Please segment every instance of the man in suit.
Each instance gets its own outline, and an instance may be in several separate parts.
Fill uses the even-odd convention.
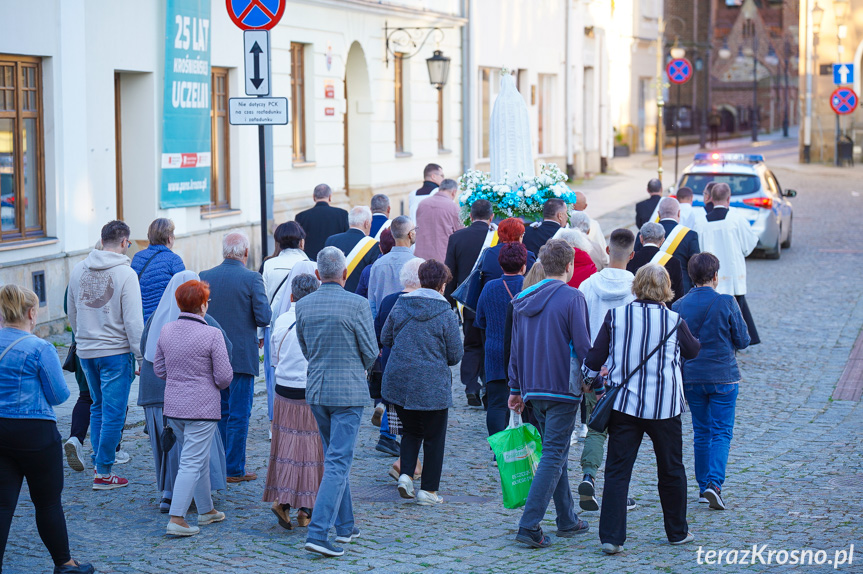
[[[445,263],[451,271],[453,278],[444,292],[447,296],[451,295],[455,288],[467,279],[473,270],[484,247],[490,246],[492,235],[491,223],[493,219],[493,210],[489,201],[479,199],[470,208],[471,225],[452,234],[449,239],[445,259]],[[464,353],[460,368],[461,381],[464,385],[468,406],[482,406],[481,396],[485,380],[484,367],[484,346],[481,330],[474,326],[475,313],[466,307],[463,311]]]
[[[424,169],[424,181],[422,186],[410,194],[409,199],[409,215],[412,221],[416,222],[417,210],[421,202],[437,193],[438,187],[445,177],[442,167],[437,164],[430,163]]]
[[[221,391],[221,419],[218,426],[226,452],[227,481],[233,483],[257,479],[257,475],[245,470],[247,436],[252,405],[254,380],[260,371],[259,351],[264,341],[257,338],[257,328],[269,326],[272,313],[262,276],[246,268],[250,245],[248,237],[238,231],[226,234],[222,244],[224,261],[218,266],[200,273],[201,280],[209,283],[211,293],[208,313],[222,326],[233,346],[231,362],[234,373],[232,382],[228,388]]]
[[[651,221],[651,217],[661,197],[662,191],[662,184],[660,180],[654,178],[649,181],[647,185],[647,191],[651,197],[636,204],[636,226],[640,229],[646,222]]]
[[[553,198],[546,201],[543,207],[543,223],[537,227],[529,226],[526,230],[523,242],[530,252],[532,252],[538,256],[540,248],[562,228],[566,226],[568,218],[566,203],[562,200],[557,198]]]
[[[388,228],[390,224],[389,218],[391,209],[390,205],[390,201],[387,195],[383,194],[376,194],[371,198],[370,207],[372,215],[372,222],[369,236],[373,237],[376,241],[380,241],[380,235],[384,229]]]
[[[347,259],[348,278],[344,288],[351,293],[355,292],[363,270],[380,256],[380,251],[377,240],[369,236],[372,223],[372,215],[370,209],[364,206],[356,206],[349,213],[349,221],[350,229],[346,232],[334,235],[327,239],[326,246],[336,246],[344,253]]]
[[[665,239],[660,249],[676,258],[681,265],[683,294],[687,293],[692,287],[692,283],[688,273],[688,265],[690,258],[700,252],[698,233],[679,223],[681,210],[678,200],[672,197],[666,197],[661,200],[658,207],[659,221],[665,231]]]
[[[344,289],[348,275],[345,255],[337,248],[329,245],[318,254],[316,274],[322,283],[318,290],[296,302],[297,338],[304,357],[308,360],[306,399],[316,420],[324,451],[324,470],[304,549],[327,556],[341,556],[345,551],[329,541],[329,529],[335,525],[337,543],[349,543],[361,533],[355,526],[349,481],[355,446],[364,406],[369,402],[366,372],[373,364],[379,353],[369,304],[365,299]]]
[[[656,263],[664,266],[670,275],[672,289],[674,293],[674,299],[669,304],[683,296],[682,277],[682,271],[680,263],[676,258],[660,249],[665,239],[665,228],[658,223],[648,222],[641,227],[640,238],[643,243],[642,247],[627,265],[626,269],[634,275],[643,266],[649,263]]]
[[[333,235],[345,232],[349,229],[348,214],[344,209],[331,207],[332,189],[326,184],[320,184],[314,188],[313,196],[315,203],[314,207],[296,215],[295,221],[301,225],[306,234],[304,250],[307,255],[313,262],[316,258],[317,254],[325,245],[326,240]]]
[[[417,211],[416,225],[418,229],[415,251],[416,256],[426,260],[434,259],[443,263],[449,238],[454,232],[464,228],[460,218],[460,211],[455,201],[458,190],[458,183],[451,179],[444,179],[441,183],[437,194],[422,202]]]

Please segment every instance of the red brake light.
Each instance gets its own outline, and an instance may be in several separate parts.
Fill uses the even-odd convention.
[[[760,197],[756,198],[748,198],[743,200],[743,203],[750,206],[767,209],[772,209],[773,205],[773,199],[769,197]]]
[[[720,155],[721,154],[715,153],[712,154],[712,159],[716,160],[719,159]]]

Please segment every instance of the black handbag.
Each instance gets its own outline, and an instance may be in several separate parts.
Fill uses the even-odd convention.
[[[167,422],[166,417],[163,417],[163,428],[159,438],[161,447],[163,453],[168,453],[174,446],[177,440],[174,432]]]
[[[678,328],[681,322],[679,318],[677,322],[671,330],[653,350],[636,368],[632,370],[620,384],[613,387],[606,392],[599,400],[594,407],[587,425],[591,429],[597,432],[602,433],[607,430],[612,410],[617,397],[621,390],[636,373],[649,361],[652,356],[662,348]]]
[[[369,393],[371,399],[381,399],[382,381],[382,376],[383,374],[380,361],[380,355],[375,361],[371,369],[369,369],[367,378]]]
[[[61,368],[66,371],[71,373],[75,373],[77,369],[76,370],[77,363],[76,359],[77,355],[77,343],[73,342],[70,347],[66,358]]]
[[[487,250],[484,250],[477,264],[466,279],[452,293],[451,297],[472,311],[476,310],[478,302],[483,286],[483,274],[482,272],[483,262]]]

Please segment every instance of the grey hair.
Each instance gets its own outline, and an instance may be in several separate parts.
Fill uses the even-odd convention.
[[[398,240],[402,240],[408,237],[409,234],[413,227],[413,223],[410,217],[402,215],[393,219],[390,228],[394,239]]]
[[[412,288],[417,289],[421,287],[420,281],[418,275],[419,268],[425,261],[421,258],[413,258],[406,262],[402,267],[399,274],[399,282],[406,288]]]
[[[314,275],[308,274],[298,274],[293,280],[291,284],[291,292],[294,302],[298,301],[304,297],[318,290],[320,282]]]
[[[658,204],[658,214],[660,219],[669,218],[676,218],[680,210],[680,204],[676,198],[668,197],[663,197]]]
[[[646,222],[641,228],[640,232],[643,244],[653,244],[660,245],[665,237],[665,229],[659,223],[651,222]]]
[[[242,259],[250,248],[250,243],[248,237],[242,232],[231,232],[224,236],[222,244],[222,250],[223,258],[228,259]]]
[[[445,179],[440,182],[439,189],[442,191],[447,191],[454,190],[458,189],[458,184],[455,180],[451,179]]]
[[[324,281],[332,281],[341,279],[344,273],[347,268],[345,255],[340,249],[334,246],[329,246],[321,250],[317,256],[317,267],[320,278]]]
[[[390,206],[390,201],[387,195],[383,194],[376,194],[371,198],[370,207],[372,213],[385,213]]]
[[[368,222],[370,223],[372,219],[372,214],[370,209],[365,206],[358,206],[351,209],[348,216],[349,225],[352,227],[361,227]]]
[[[572,210],[569,212],[570,220],[570,228],[577,229],[585,233],[589,233],[590,227],[590,217],[585,213],[581,211]]]
[[[330,186],[324,183],[315,186],[313,193],[313,197],[316,201],[326,199],[330,197],[332,193]]]
[[[591,242],[587,235],[579,229],[563,229],[556,238],[566,241],[571,247],[587,252],[591,251]]]

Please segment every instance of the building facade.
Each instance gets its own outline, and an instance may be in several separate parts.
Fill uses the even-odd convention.
[[[42,301],[39,323],[45,328],[62,324],[64,293],[71,269],[94,247],[103,224],[118,217],[130,224],[134,251],[146,246],[147,226],[156,217],[170,217],[177,227],[175,248],[189,269],[200,271],[221,262],[220,240],[227,231],[242,230],[252,239],[253,267],[260,263],[260,200],[258,140],[256,128],[229,124],[228,98],[245,96],[243,34],[229,19],[223,0],[162,0],[158,2],[117,2],[106,0],[35,0],[0,6],[0,168],[2,228],[0,235],[0,281],[34,287]],[[335,204],[367,204],[373,191],[390,194],[395,215],[402,210],[401,199],[421,184],[423,167],[430,162],[441,164],[448,175],[459,175],[462,168],[462,2],[458,0],[409,0],[374,3],[358,0],[289,1],[282,22],[271,31],[272,95],[290,99],[290,125],[267,127],[271,137],[273,217],[268,226],[292,219],[295,213],[312,205],[312,188],[327,182],[335,191]],[[166,121],[168,105],[203,111],[206,130],[192,154],[169,153],[168,140],[185,137]],[[414,51],[410,43],[387,50],[387,31],[400,27],[440,29],[409,58],[400,49]],[[448,81],[440,92],[430,85],[425,61],[436,48],[451,59]],[[175,157],[204,176],[200,184],[166,186]],[[197,74],[195,82],[166,83],[166,76],[179,70]],[[170,11],[191,2],[199,12],[188,18]],[[165,63],[174,48],[185,55]]]

